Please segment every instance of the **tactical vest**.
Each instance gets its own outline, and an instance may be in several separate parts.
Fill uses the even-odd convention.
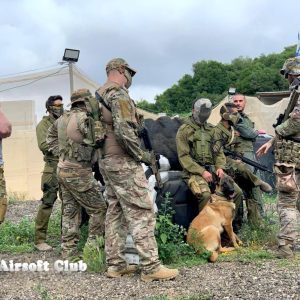
[[[300,143],[297,142],[292,140],[281,139],[277,139],[275,145],[274,149],[274,153],[275,159],[277,163],[283,163],[294,164],[297,169],[300,169]]]
[[[94,148],[90,145],[83,143],[88,134],[87,132],[85,137],[79,130],[80,122],[87,119],[86,113],[81,111],[72,110],[69,112],[65,112],[63,116],[58,119],[57,129],[58,133],[59,153],[59,161],[66,161],[83,164],[86,166],[91,166],[92,157],[94,152]],[[87,131],[92,131],[89,127]]]
[[[199,164],[203,166],[208,165],[214,165],[215,163],[212,147],[212,137],[213,125],[206,123],[202,126],[197,125],[191,119],[185,119],[184,123],[193,128],[193,134],[189,137],[190,153],[191,157]]]
[[[221,143],[225,150],[226,149],[234,151],[236,150],[236,140],[235,131],[233,127],[231,125],[229,129],[225,127],[222,123],[218,123],[215,128],[215,130],[218,130],[222,132],[222,139]]]

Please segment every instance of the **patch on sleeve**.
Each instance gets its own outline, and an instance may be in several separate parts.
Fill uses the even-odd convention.
[[[129,119],[130,121],[131,117],[131,114],[129,102],[126,100],[122,100],[124,99],[120,100],[119,99],[120,112],[123,119]]]

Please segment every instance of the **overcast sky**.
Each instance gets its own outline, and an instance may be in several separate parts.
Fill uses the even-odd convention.
[[[279,53],[287,46],[297,43],[297,35],[300,28],[298,12],[299,1],[291,0],[172,0],[55,0],[0,0],[0,76],[55,65],[61,60],[65,48],[80,49],[80,57],[77,66],[92,79],[100,83],[105,81],[105,63],[113,57],[123,57],[138,71],[131,89],[131,96],[137,100],[142,99],[153,100],[155,96],[177,82],[183,75],[192,71],[192,64],[201,60],[215,60],[226,63],[239,56],[256,57],[262,54]]]

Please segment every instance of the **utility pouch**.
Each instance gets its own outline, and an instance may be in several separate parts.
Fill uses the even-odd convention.
[[[193,194],[197,196],[201,194],[201,190],[200,186],[197,181],[195,176],[193,174],[188,181],[188,185],[191,190]]]
[[[103,147],[106,136],[106,129],[101,121],[95,121],[94,124],[95,140],[96,148],[101,148]]]
[[[274,166],[274,171],[276,175],[276,187],[278,191],[283,192],[287,192],[287,193],[299,191],[295,176],[295,164],[281,163],[276,163]]]

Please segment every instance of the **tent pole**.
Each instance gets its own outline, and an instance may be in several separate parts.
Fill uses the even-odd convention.
[[[73,75],[73,63],[71,62],[68,63],[69,67],[69,71],[70,87],[70,98],[74,90],[74,86]]]

